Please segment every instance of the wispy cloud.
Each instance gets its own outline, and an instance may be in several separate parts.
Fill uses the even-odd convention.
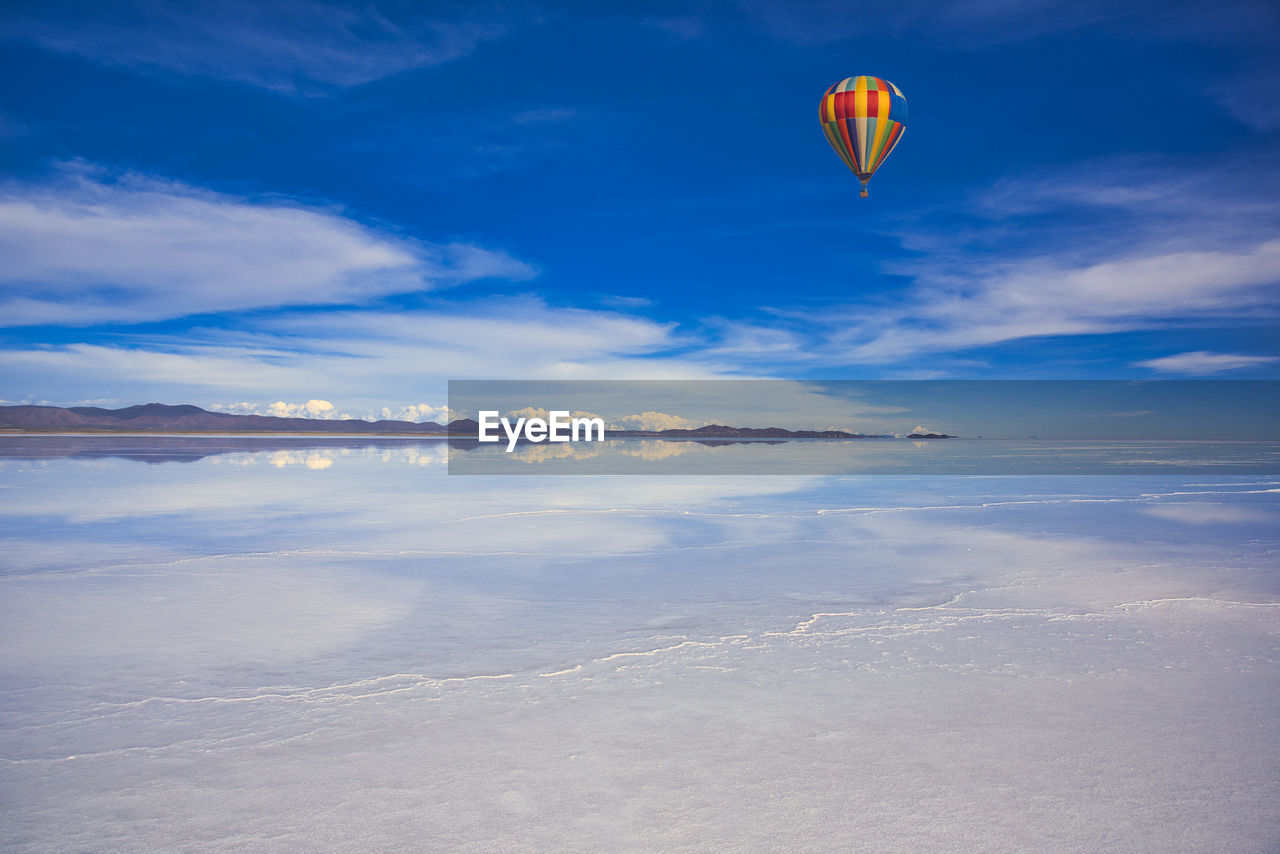
[[[433,186],[480,178],[502,172],[527,169],[534,163],[563,151],[567,146],[588,144],[613,132],[587,110],[542,101],[539,93],[515,89],[503,93],[503,109],[495,111],[490,103],[481,100],[449,110],[426,113],[405,110],[365,127],[363,133],[344,143],[343,156],[379,163],[381,168],[396,174],[415,185]]]
[[[1112,253],[1119,247],[1166,242],[1189,248],[1218,248],[1227,239],[1258,240],[1275,234],[1280,224],[1280,207],[1275,200],[1280,191],[1280,160],[1274,153],[1233,157],[1212,164],[1151,156],[1126,156],[1089,159],[1031,173],[1009,175],[971,198],[969,208],[990,223],[1027,232],[1045,227],[1043,217],[1066,213],[1078,215],[1064,237],[1098,253]],[[1061,222],[1054,222],[1056,232],[1063,233]],[[996,237],[1008,239],[1008,232],[997,232]]]
[[[886,365],[929,354],[959,354],[979,348],[1035,337],[1092,335],[1202,323],[1214,318],[1222,322],[1238,322],[1278,313],[1275,286],[1280,279],[1280,240],[1271,240],[1233,252],[1215,251],[1144,254],[1076,267],[1032,259],[975,270],[962,279],[934,280],[922,278],[898,300],[870,305],[853,305],[815,313],[780,314],[775,326],[763,327],[756,321],[730,323],[724,331],[723,345],[709,347],[709,354],[749,362]]]
[[[1195,351],[1140,361],[1136,365],[1164,373],[1183,375],[1204,376],[1248,368],[1264,366],[1280,362],[1280,356],[1268,356]]]
[[[1124,160],[1040,175],[1009,178],[957,210],[927,212],[899,227],[899,239],[920,257],[895,264],[887,271],[907,277],[910,286],[865,302],[830,307],[820,312],[778,310],[770,320],[736,320],[719,328],[712,354],[750,364],[905,364],[920,356],[958,357],[981,348],[1037,337],[1093,335],[1194,325],[1255,323],[1280,315],[1280,207],[1270,189],[1275,172],[1269,163],[1243,163],[1192,172],[1173,164]]]
[[[288,359],[289,353],[255,348],[190,345],[179,348],[162,349],[156,346],[105,346],[96,344],[76,343],[59,346],[46,346],[0,351],[0,369],[27,398],[37,398],[39,389],[60,390],[59,401],[85,398],[87,389],[111,390],[109,397],[122,400],[171,399],[175,391],[214,393],[221,398],[227,393],[292,394],[294,389],[317,387],[318,376],[300,359]]]
[[[1280,86],[1276,85],[1280,78],[1280,61],[1273,57],[1263,61],[1251,72],[1216,86],[1212,94],[1218,97],[1233,117],[1249,126],[1262,131],[1274,131],[1280,128]]]
[[[776,37],[805,45],[822,44],[860,36],[869,37],[887,33],[897,37],[915,31],[945,41],[957,47],[972,47],[1020,40],[1100,22],[1120,15],[1124,12],[1114,4],[1091,0],[1072,2],[1068,0],[990,0],[984,2],[908,2],[870,6],[853,6],[845,0],[741,0],[740,5],[747,14]]]
[[[659,16],[643,20],[643,24],[656,28],[682,40],[694,39],[704,34],[707,28],[702,19],[695,15],[680,15],[676,16]]]
[[[11,184],[0,189],[0,316],[2,325],[60,324],[65,325],[147,321],[204,313],[279,306],[358,303],[385,295],[421,291],[482,278],[528,279],[534,269],[502,253],[467,244],[427,244],[375,230],[330,209],[319,209],[278,201],[252,201],[148,177],[127,175],[113,178],[80,167],[49,185]]]
[[[623,310],[646,308],[653,305],[654,301],[650,298],[628,295],[601,295],[596,298],[600,304],[611,308]]]
[[[948,48],[965,50],[1028,40],[1085,27],[1104,32],[1110,29],[1131,40],[1135,35],[1169,39],[1215,42],[1226,34],[1237,39],[1275,30],[1274,5],[1264,0],[1223,0],[1212,15],[1206,14],[1202,4],[1186,0],[1120,4],[1098,0],[906,0],[890,4],[855,4],[845,0],[738,0],[744,13],[775,37],[803,45],[824,44],[857,37],[866,38],[914,36]]]
[[[47,390],[58,389],[61,400],[107,395],[129,400],[139,398],[220,403],[227,400],[331,400],[342,412],[378,414],[384,405],[397,416],[406,397],[443,401],[447,379],[523,376],[568,379],[700,379],[731,374],[731,365],[677,356],[685,344],[672,325],[610,312],[554,307],[532,298],[513,298],[500,303],[439,303],[428,309],[409,311],[296,311],[246,320],[237,330],[207,329],[170,337],[130,338],[131,346],[79,343],[0,350],[0,373],[12,377],[16,396],[47,397]]]
[[[519,17],[510,10],[485,3],[410,4],[313,2],[234,0],[178,4],[161,0],[130,0],[103,4],[60,2],[26,3],[7,9],[7,35],[35,42],[48,50],[77,55],[104,64],[146,71],[160,71],[227,79],[290,94],[320,94],[336,88],[354,86],[410,69],[439,64],[467,54],[483,42],[504,36]]]
[[[1273,286],[1280,277],[1280,240],[1272,240],[1234,252],[1217,251],[1141,254],[1074,268],[1033,261],[992,268],[962,284],[923,282],[903,303],[895,307],[835,318],[846,323],[846,331],[834,332],[831,343],[841,348],[852,362],[884,362],[920,353],[961,351],[1017,339],[1046,336],[1096,334],[1164,325],[1176,318],[1237,317],[1260,306],[1275,304]]]
[[[551,124],[569,121],[581,117],[581,111],[573,108],[557,107],[527,108],[510,117],[510,123],[517,126],[522,125]]]

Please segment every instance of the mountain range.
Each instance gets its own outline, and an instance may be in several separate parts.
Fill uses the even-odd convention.
[[[315,433],[349,435],[421,435],[476,437],[478,424],[472,419],[455,420],[447,424],[393,420],[368,421],[355,419],[330,420],[235,414],[208,411],[197,406],[149,403],[114,410],[96,407],[65,407],[33,405],[0,406],[0,431],[33,432],[150,433]],[[776,427],[756,428],[708,425],[694,429],[671,429],[659,431],[629,430],[609,430],[606,435],[614,438],[637,437],[715,439],[780,439],[803,438],[846,439],[886,437],[835,430],[791,430]],[[946,438],[938,433],[918,438]]]
[[[96,407],[64,407],[25,405],[0,407],[0,428],[19,431],[157,433],[177,432],[188,433],[257,433],[288,432],[358,434],[447,434],[446,426],[433,422],[418,423],[402,421],[327,420],[210,412],[194,405],[171,405],[150,403],[113,410]]]

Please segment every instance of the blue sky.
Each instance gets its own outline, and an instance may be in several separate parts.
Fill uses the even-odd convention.
[[[444,403],[446,379],[941,378],[1280,378],[1280,12],[1269,2],[1131,4],[992,0],[965,4],[789,2],[643,4],[7,3],[0,24],[0,158],[0,397],[6,402],[124,405],[153,400],[247,411],[309,413],[430,417]],[[909,98],[912,122],[862,201],[857,182],[825,144],[816,119],[817,97],[833,82],[857,73],[887,77]]]

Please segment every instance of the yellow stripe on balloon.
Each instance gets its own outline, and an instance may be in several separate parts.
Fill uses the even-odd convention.
[[[887,110],[881,110],[881,117],[877,123],[877,131],[874,143],[871,161],[873,169],[879,165],[887,139],[893,127],[897,125],[897,122],[891,121],[887,118]],[[883,100],[887,100],[886,96]]]

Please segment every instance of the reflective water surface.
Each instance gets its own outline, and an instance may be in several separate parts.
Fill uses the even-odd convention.
[[[0,798],[0,849],[20,851],[250,850],[849,850],[1267,850],[1279,843],[1272,805],[1280,799],[1280,578],[1280,477],[1240,473],[1093,476],[449,477],[446,444],[427,440],[0,438]]]

